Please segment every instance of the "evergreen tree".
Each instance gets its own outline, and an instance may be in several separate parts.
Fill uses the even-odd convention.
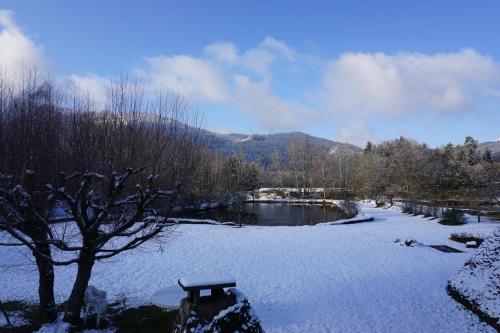
[[[473,138],[474,137],[468,136],[467,136],[465,140],[464,146],[466,155],[467,157],[467,162],[469,165],[473,165],[478,163],[477,149],[478,147],[478,141]]]
[[[492,164],[493,162],[492,153],[491,149],[487,148],[485,148],[482,154],[482,158],[481,158],[484,162]]]
[[[371,141],[368,141],[364,150],[365,153],[368,153],[372,151],[373,149],[373,143],[372,145]]]

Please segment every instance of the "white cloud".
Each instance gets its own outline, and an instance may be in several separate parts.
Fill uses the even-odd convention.
[[[78,91],[93,98],[94,101],[100,106],[104,106],[107,100],[109,90],[111,86],[111,80],[107,78],[99,76],[94,74],[89,73],[85,75],[72,75],[68,78],[74,85]]]
[[[6,10],[0,10],[0,68],[6,76],[15,79],[15,76],[21,74],[20,71],[33,68],[39,70],[45,70],[47,65],[43,55],[41,46],[37,45],[27,36],[23,32],[13,19],[13,12]]]
[[[290,61],[294,61],[297,59],[298,55],[296,51],[288,46],[287,44],[281,41],[280,41],[268,36],[260,43],[260,47],[265,48],[276,51],[280,54],[286,59]]]
[[[239,61],[239,51],[237,47],[233,43],[227,42],[217,42],[206,46],[204,50],[207,55],[212,58],[220,62],[230,64],[230,65],[235,64]]]
[[[324,79],[325,87],[325,95],[330,109],[337,113],[348,112],[365,115],[374,114],[389,116],[399,116],[422,110],[430,110],[445,113],[459,112],[474,104],[476,96],[484,89],[500,85],[500,67],[490,58],[482,55],[471,49],[465,49],[455,53],[439,53],[432,55],[428,55],[417,53],[398,53],[394,55],[390,55],[383,53],[345,53],[338,58],[328,63]]]
[[[241,55],[239,63],[241,67],[245,69],[253,72],[262,76],[269,77],[269,68],[276,58],[274,54],[265,49],[259,48],[248,49],[244,54]]]
[[[207,45],[204,49],[204,56],[199,58],[184,55],[159,56],[147,58],[146,66],[135,71],[143,79],[150,90],[167,89],[174,90],[195,98],[217,103],[221,103],[234,107],[239,111],[249,115],[262,125],[268,128],[285,129],[294,129],[302,127],[308,118],[316,118],[316,112],[310,107],[283,99],[272,92],[272,76],[269,69],[272,63],[281,59],[287,62],[294,62],[298,54],[284,43],[268,36],[255,47],[242,52],[231,42],[218,42]]]
[[[175,55],[173,56],[162,56],[152,57],[147,59],[147,67],[141,71],[143,77],[151,89],[168,89],[177,91],[185,94],[190,97],[194,97],[216,102],[223,102],[228,99],[229,91],[223,73],[214,64],[207,60],[195,58],[190,56],[182,55]]]
[[[216,42],[206,46],[204,50],[206,55],[211,59],[220,63],[231,66],[235,66],[259,75],[269,77],[269,69],[272,64],[281,59],[291,62],[296,61],[299,55],[294,49],[289,47],[286,43],[275,39],[271,37],[267,37],[255,47],[242,52],[231,42]]]
[[[270,92],[268,84],[263,82],[259,83],[252,82],[248,77],[241,75],[234,76],[235,89],[234,102],[240,110],[250,115],[268,128],[283,128],[290,129],[302,127],[305,123],[316,119],[317,115],[315,110],[309,107],[281,99]]]
[[[269,66],[274,62],[276,58],[274,54],[262,47],[252,48],[242,53],[238,49],[233,43],[227,42],[215,42],[205,47],[204,50],[209,59],[221,64],[230,68],[237,68],[247,70],[260,75],[267,75]]]
[[[357,121],[349,124],[345,127],[341,128],[336,138],[337,141],[350,143],[360,147],[364,147],[368,141],[375,143],[378,141],[373,131],[361,122]]]

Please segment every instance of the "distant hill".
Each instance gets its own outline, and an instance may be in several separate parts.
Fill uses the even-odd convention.
[[[277,149],[283,161],[286,161],[286,151],[290,143],[300,139],[307,138],[313,149],[319,149],[327,153],[331,153],[341,146],[355,153],[361,153],[362,149],[354,145],[317,137],[300,132],[292,132],[269,134],[240,134],[236,133],[224,134],[217,133],[206,130],[201,130],[201,136],[205,144],[214,151],[219,152],[225,156],[229,156],[241,153],[247,161],[259,161],[264,167],[270,163],[269,156]],[[479,144],[479,149],[489,148],[492,152],[494,161],[500,162],[500,141],[492,141]]]
[[[353,145],[316,137],[300,132],[294,132],[270,134],[255,134],[251,135],[231,133],[232,134],[220,134],[204,130],[202,134],[207,145],[212,149],[221,153],[226,156],[242,153],[247,161],[257,161],[265,166],[270,163],[269,158],[276,148],[283,160],[285,160],[287,148],[290,143],[300,139],[307,138],[313,149],[318,149],[328,153],[335,151],[339,146],[343,146],[353,152],[361,152],[362,149]]]
[[[482,143],[480,143],[479,146],[480,150],[488,148],[492,151],[493,160],[497,162],[500,162],[500,141],[491,141]]]

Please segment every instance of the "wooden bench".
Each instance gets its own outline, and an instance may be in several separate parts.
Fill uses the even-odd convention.
[[[188,298],[189,302],[195,305],[199,304],[200,298],[200,290],[211,290],[211,297],[215,299],[220,297],[224,295],[224,288],[235,287],[236,283],[234,278],[225,276],[220,277],[213,277],[202,279],[179,278],[178,282],[182,289],[188,293]]]

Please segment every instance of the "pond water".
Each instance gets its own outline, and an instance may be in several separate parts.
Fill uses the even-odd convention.
[[[334,206],[324,205],[315,205],[311,204],[303,205],[275,203],[248,203],[245,206],[242,216],[242,223],[247,224],[267,226],[287,226],[310,225],[325,222],[338,220],[343,218],[343,214],[341,210]],[[237,222],[237,213],[227,208],[226,210],[212,210],[183,213],[181,217],[197,219],[211,219],[222,222]]]

